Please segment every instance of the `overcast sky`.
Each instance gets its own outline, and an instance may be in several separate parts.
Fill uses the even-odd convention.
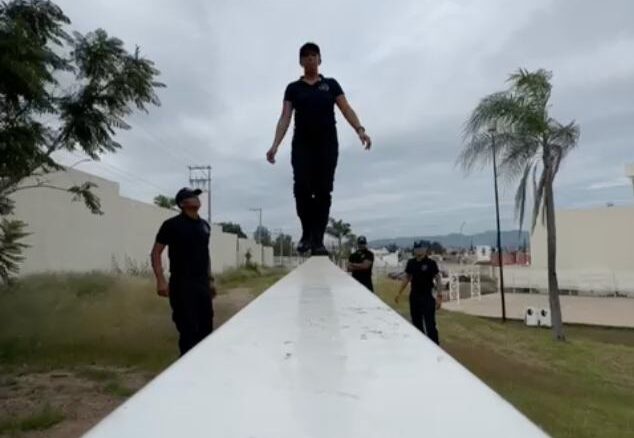
[[[629,0],[439,1],[302,1],[170,0],[61,0],[57,1],[81,33],[100,28],[124,40],[130,50],[139,45],[144,55],[155,61],[168,88],[159,91],[163,106],[132,118],[133,129],[118,136],[124,148],[99,164],[85,163],[77,167],[119,182],[124,196],[149,201],[159,192],[171,194],[188,182],[187,164],[213,165],[213,221],[234,220],[250,231],[256,227],[256,217],[248,207],[263,207],[265,226],[298,234],[293,202],[289,131],[274,167],[263,160],[272,139],[286,84],[300,77],[297,50],[304,41],[316,41],[322,48],[322,74],[337,78],[375,143],[372,151],[366,152],[339,113],[340,156],[331,215],[351,222],[354,232],[373,238],[458,232],[463,222],[466,234],[495,228],[491,168],[464,176],[454,163],[462,145],[462,125],[481,97],[504,88],[507,76],[519,67],[553,70],[552,114],[562,122],[576,120],[582,129],[578,149],[569,156],[558,177],[556,192],[558,208],[581,208],[615,203],[620,206],[634,202],[631,185],[624,176],[624,163],[634,161],[634,4]],[[512,188],[504,189],[503,227],[513,228]]]

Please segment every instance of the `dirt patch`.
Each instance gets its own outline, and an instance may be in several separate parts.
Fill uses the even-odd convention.
[[[220,326],[252,301],[254,297],[252,290],[249,288],[235,288],[228,291],[227,293],[218,295],[214,301],[214,312],[215,310],[214,324],[216,328]]]
[[[141,388],[149,379],[148,373],[118,368],[107,368],[89,369],[57,370],[50,372],[24,373],[19,371],[9,374],[4,373],[0,390],[0,408],[4,422],[8,419],[27,419],[45,406],[63,417],[63,421],[45,430],[11,432],[12,436],[18,436],[28,438],[37,438],[44,437],[57,438],[79,436],[99,421],[105,415],[117,407],[126,397]],[[8,430],[4,436],[10,436]]]
[[[80,436],[96,424],[154,377],[152,373],[129,368],[84,366],[43,372],[34,372],[32,368],[0,370],[0,437],[41,438],[63,438]],[[220,326],[253,300],[254,294],[251,288],[234,288],[218,296],[214,301],[215,313],[215,328]],[[58,419],[52,427],[43,426],[40,430],[20,430],[19,426],[8,427],[9,422],[17,424],[34,418],[42,412],[47,412],[51,416]]]

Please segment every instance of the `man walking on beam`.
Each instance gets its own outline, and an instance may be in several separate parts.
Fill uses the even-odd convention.
[[[287,86],[284,96],[282,112],[277,125],[273,144],[266,154],[268,161],[273,165],[280,145],[288,129],[294,111],[295,113],[295,127],[292,143],[291,160],[294,177],[294,194],[296,202],[296,210],[302,226],[302,235],[297,249],[301,254],[311,251],[312,255],[328,255],[323,240],[329,216],[334,179],[338,156],[338,142],[334,107],[336,103],[345,118],[355,131],[367,151],[373,143],[346,98],[340,85],[335,79],[322,76],[319,72],[321,61],[320,49],[315,43],[306,43],[300,49],[299,56],[300,64],[304,70],[304,75]]]
[[[436,310],[440,309],[442,301],[441,288],[441,278],[439,269],[435,261],[428,257],[428,248],[423,245],[422,242],[414,242],[414,258],[410,259],[407,263],[405,271],[405,278],[395,299],[398,304],[401,295],[411,281],[411,289],[409,298],[411,318],[413,325],[426,335],[435,343],[439,345],[439,337],[435,319]]]

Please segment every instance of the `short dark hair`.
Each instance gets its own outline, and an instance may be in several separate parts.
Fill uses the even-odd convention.
[[[320,55],[320,49],[318,45],[312,42],[308,42],[301,46],[299,53],[299,57],[301,58],[307,56],[311,54],[315,54]]]

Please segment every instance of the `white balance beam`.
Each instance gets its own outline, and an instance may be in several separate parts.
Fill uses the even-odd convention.
[[[445,437],[543,437],[544,433],[519,412],[419,332],[408,322],[324,257],[314,257],[286,276],[142,389],[85,435],[91,438],[192,437],[288,438]]]

